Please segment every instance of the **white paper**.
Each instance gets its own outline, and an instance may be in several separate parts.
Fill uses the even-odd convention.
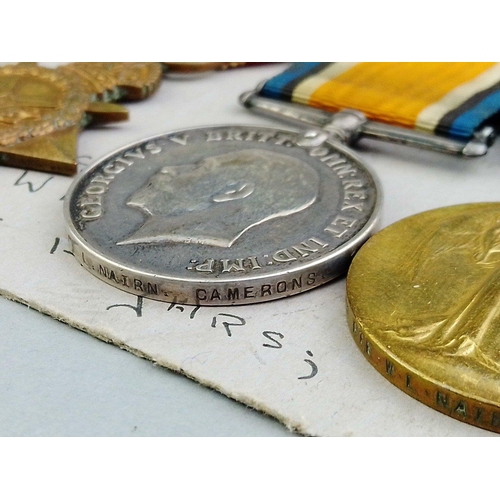
[[[389,383],[369,365],[351,338],[346,321],[344,279],[294,297],[257,305],[201,308],[143,300],[107,285],[84,270],[68,252],[62,200],[73,179],[0,166],[0,293],[108,342],[190,377],[243,403],[275,416],[290,428],[308,435],[333,436],[370,435],[486,435],[490,433],[451,419],[410,398]],[[80,171],[100,157],[131,142],[172,130],[201,126],[225,124],[281,125],[251,114],[236,103],[238,95],[281,70],[283,66],[268,66],[211,74],[189,79],[165,79],[157,93],[147,101],[129,104],[130,121],[82,132],[79,141]],[[379,176],[384,194],[382,226],[423,210],[459,203],[498,200],[500,184],[499,147],[494,147],[485,158],[471,160],[365,141],[357,149]]]

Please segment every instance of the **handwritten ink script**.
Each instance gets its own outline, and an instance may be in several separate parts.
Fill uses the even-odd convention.
[[[209,308],[206,310],[213,314],[210,324],[211,328],[216,328],[221,325],[226,332],[227,337],[232,337],[235,332],[237,333],[237,327],[242,327],[246,325],[246,318],[225,312],[212,313],[213,309]],[[282,340],[286,337],[280,332],[262,331],[261,335],[272,342],[271,344],[265,342],[261,344],[263,348],[280,349],[284,347],[283,342],[277,341],[276,337]],[[183,318],[193,320],[198,312],[202,308],[199,306],[190,306],[182,305],[172,302],[167,306],[167,312],[174,310],[187,314],[189,314]],[[127,308],[135,312],[137,317],[142,317],[143,313],[143,305],[144,299],[141,297],[137,297],[135,305],[127,303],[113,304],[106,307],[107,311],[116,308]],[[312,369],[308,375],[304,376],[299,376],[297,380],[306,380],[314,378],[318,373],[318,366],[310,359],[303,359]],[[312,358],[313,354],[309,349],[305,353]],[[241,330],[241,336],[246,334],[245,330]]]

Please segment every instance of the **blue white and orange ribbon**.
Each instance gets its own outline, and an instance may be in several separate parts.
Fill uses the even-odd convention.
[[[442,136],[464,140],[469,139],[479,127],[493,120],[500,110],[500,63],[417,63],[322,63],[295,63],[281,74],[267,81],[260,92],[264,96],[311,106],[334,112],[344,109],[355,109],[361,111],[370,119],[386,123],[419,130]]]

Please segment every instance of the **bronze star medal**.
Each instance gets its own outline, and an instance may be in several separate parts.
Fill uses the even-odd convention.
[[[76,155],[77,137],[79,129],[92,123],[104,123],[129,119],[127,109],[111,101],[126,101],[145,99],[158,88],[163,74],[161,65],[157,63],[73,63],[50,70],[32,63],[5,66],[0,68],[0,164],[69,175],[76,173],[77,166]]]

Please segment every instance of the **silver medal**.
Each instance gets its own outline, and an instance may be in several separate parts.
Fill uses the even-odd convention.
[[[157,300],[200,305],[221,305],[256,303],[290,296],[321,285],[344,272],[355,252],[371,233],[376,222],[378,209],[376,180],[350,150],[330,140],[320,132],[300,133],[276,129],[241,126],[221,126],[174,132],[148,139],[119,150],[98,162],[73,183],[65,200],[65,214],[73,253],[83,267],[105,282],[130,293]]]

